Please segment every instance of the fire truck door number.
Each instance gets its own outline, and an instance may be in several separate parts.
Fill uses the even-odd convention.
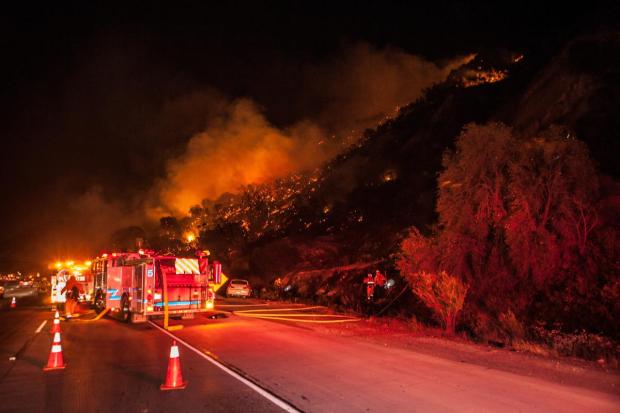
[[[152,268],[148,268],[150,269],[147,269],[147,277],[153,277],[154,271]]]

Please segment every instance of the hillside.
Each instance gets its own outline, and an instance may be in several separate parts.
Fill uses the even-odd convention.
[[[479,53],[475,59],[452,73],[447,81],[428,90],[423,98],[400,109],[398,115],[365,132],[357,143],[317,170],[284,178],[270,185],[249,186],[240,194],[223,196],[216,201],[204,201],[202,206],[192,209],[190,216],[180,221],[176,233],[191,231],[200,235],[200,245],[210,249],[232,274],[251,277],[258,287],[270,285],[279,276],[299,295],[354,308],[359,300],[361,278],[370,270],[381,268],[389,274],[395,274],[391,258],[407,229],[413,225],[428,234],[436,221],[435,203],[437,190],[436,176],[441,169],[442,155],[468,123],[504,122],[519,134],[533,136],[552,125],[561,125],[587,144],[602,172],[617,180],[620,174],[615,158],[619,148],[615,134],[618,129],[617,109],[620,105],[620,66],[617,57],[620,51],[620,34],[615,32],[578,37],[553,54],[539,51],[496,51]],[[152,240],[155,247],[171,234],[165,227],[157,240]]]
[[[529,63],[527,55],[503,52],[492,56],[480,55],[466,66],[453,73],[448,81],[429,90],[424,98],[401,109],[397,117],[387,120],[373,130],[368,130],[357,144],[312,174],[295,176],[270,186],[248,189],[245,202],[233,197],[225,219],[227,223],[241,222],[249,243],[245,252],[254,257],[247,267],[267,273],[314,268],[319,259],[334,264],[344,264],[364,258],[387,257],[393,250],[403,230],[412,225],[427,231],[435,219],[436,176],[441,167],[442,154],[467,123],[501,121],[526,134],[535,134],[553,124],[566,126],[589,146],[602,171],[617,179],[620,172],[613,158],[618,151],[618,142],[613,133],[618,129],[617,111],[619,94],[617,78],[620,72],[616,56],[620,49],[618,33],[580,38],[570,43],[544,65],[536,61]],[[287,246],[286,258],[265,257],[272,245]],[[318,250],[308,259],[302,251],[315,245]],[[581,63],[585,52],[590,54],[588,66]],[[331,248],[323,248],[330,239]]]

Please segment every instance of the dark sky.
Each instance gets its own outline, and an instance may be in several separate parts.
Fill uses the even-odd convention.
[[[0,272],[38,268],[56,257],[87,256],[93,252],[92,232],[83,231],[90,218],[74,218],[76,199],[95,188],[98,198],[135,217],[135,194],[147,192],[164,173],[167,160],[182,153],[189,138],[206,127],[207,106],[218,104],[213,96],[248,97],[257,102],[273,125],[284,126],[319,113],[323,102],[299,95],[302,69],[335,57],[350,45],[362,42],[378,48],[394,47],[435,62],[481,50],[501,47],[519,50],[556,44],[604,18],[606,5],[541,5],[536,2],[499,6],[497,2],[439,1],[416,4],[412,2],[309,2],[293,1],[229,2],[185,1],[161,4],[148,2],[49,2],[42,6],[32,3],[3,10],[0,24],[2,96],[0,134],[3,143],[0,183],[3,189],[3,201],[0,207]]]

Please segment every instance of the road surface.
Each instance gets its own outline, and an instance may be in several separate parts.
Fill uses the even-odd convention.
[[[315,412],[620,412],[620,396],[618,392],[573,386],[420,353],[406,349],[387,347],[355,338],[330,335],[313,328],[315,321],[353,321],[327,315],[320,309],[303,310],[298,306],[283,303],[264,305],[254,300],[220,300],[218,308],[227,312],[226,316],[214,319],[200,316],[193,320],[172,321],[184,327],[171,333],[203,355],[208,354],[246,379],[289,403],[300,411]],[[190,382],[185,390],[162,392],[158,388],[164,379],[171,338],[152,324],[126,325],[112,319],[62,322],[63,354],[69,365],[65,370],[45,373],[41,370],[49,354],[52,338],[49,332],[52,313],[46,309],[0,310],[0,412],[182,412],[189,411],[228,412],[277,412],[284,411],[270,400],[185,346],[180,346],[183,375]],[[39,333],[34,333],[44,320],[48,322]],[[610,380],[620,381],[617,374],[609,374]]]
[[[67,363],[67,369],[49,372],[42,371],[50,352],[52,337],[50,333],[52,315],[50,311],[21,310],[12,312],[0,312],[0,324],[4,332],[0,339],[0,412],[138,412],[142,413],[159,412],[283,412],[277,406],[198,356],[181,347],[180,351],[183,376],[188,382],[187,389],[163,392],[158,389],[165,376],[171,342],[170,338],[148,325],[126,325],[112,319],[102,319],[95,322],[61,322],[63,355]],[[39,334],[34,333],[44,320],[49,320]],[[8,359],[18,353],[15,362]]]
[[[307,412],[536,412],[620,412],[620,394],[611,394],[594,390],[557,384],[533,377],[528,377],[471,364],[457,362],[414,352],[406,349],[390,348],[352,338],[322,334],[310,329],[314,324],[273,321],[275,312],[262,312],[270,318],[263,319],[233,316],[205,324],[187,325],[175,334],[195,346],[211,351],[221,359],[241,369],[265,387]],[[245,309],[241,307],[226,307],[226,310]],[[620,383],[616,374],[613,378]]]

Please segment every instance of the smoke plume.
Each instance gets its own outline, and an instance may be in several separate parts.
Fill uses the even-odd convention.
[[[210,120],[210,126],[204,131],[192,137],[184,154],[169,163],[167,179],[159,184],[161,201],[169,212],[184,213],[192,206],[200,203],[202,199],[209,198],[213,199],[226,192],[234,192],[243,185],[267,182],[295,171],[304,169],[314,166],[329,154],[319,143],[323,132],[315,125],[308,122],[301,122],[289,128],[279,129],[269,123],[254,101],[246,99],[240,99],[229,104],[223,112],[213,116]]]
[[[308,66],[299,74],[290,74],[300,77],[300,85],[295,96],[282,95],[282,99],[291,99],[290,107],[301,119],[289,126],[277,126],[269,122],[262,108],[252,100],[245,98],[218,104],[218,108],[209,118],[206,129],[190,138],[184,153],[168,162],[166,178],[157,184],[155,192],[159,207],[150,210],[150,215],[165,214],[185,214],[191,206],[199,204],[204,199],[214,199],[225,192],[237,192],[243,185],[264,183],[291,173],[315,167],[358,138],[364,129],[375,126],[396,113],[399,107],[415,100],[430,86],[445,79],[453,69],[467,62],[472,57],[458,58],[440,65],[395,48],[377,49],[365,43],[346,48],[341,55],[320,63]]]
[[[323,103],[316,117],[316,121],[331,132],[343,137],[353,134],[359,135],[363,130],[377,125],[396,113],[400,107],[414,101],[422,95],[425,89],[446,79],[452,70],[470,61],[474,55],[456,58],[441,64],[432,62],[394,47],[378,48],[366,43],[361,43],[345,48],[342,54],[316,66],[307,76],[310,91],[306,94]]]

